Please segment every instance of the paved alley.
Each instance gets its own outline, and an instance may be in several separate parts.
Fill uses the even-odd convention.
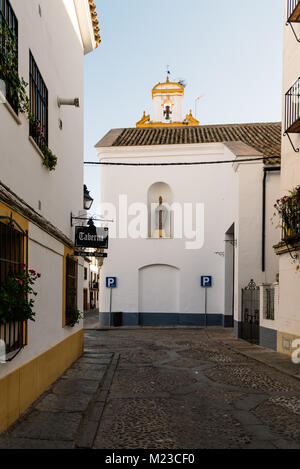
[[[0,448],[77,448],[114,449],[173,449],[232,448],[236,449],[265,448],[300,448],[300,380],[263,363],[258,350],[243,342],[232,339],[232,331],[215,328],[209,329],[162,329],[106,330],[86,330],[86,343],[85,354],[0,438]],[[294,374],[299,371],[295,364],[286,371]],[[250,357],[251,353],[257,353],[257,360]],[[284,364],[284,356],[279,363]]]

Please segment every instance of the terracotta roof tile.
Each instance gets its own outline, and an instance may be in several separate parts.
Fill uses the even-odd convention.
[[[274,157],[274,160],[268,160],[269,164],[280,162],[281,148],[281,123],[258,123],[254,124],[240,124],[218,125],[212,125],[189,127],[176,127],[132,128],[118,129],[117,133],[113,130],[108,133],[95,147],[107,146],[108,140],[111,147],[160,145],[168,145],[210,143],[242,142],[250,146],[263,155],[267,157]]]

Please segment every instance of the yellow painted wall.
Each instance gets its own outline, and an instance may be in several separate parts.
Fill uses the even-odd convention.
[[[0,432],[2,432],[10,426],[50,385],[60,377],[62,373],[75,361],[83,354],[84,340],[83,329],[82,329],[66,339],[0,380]]]
[[[1,202],[0,203],[0,216],[5,216],[10,217],[12,212],[13,219],[20,225],[20,226],[24,231],[28,231],[28,228],[29,224],[28,220],[23,217]]]
[[[292,342],[295,340],[300,339],[300,336],[293,335],[288,333],[280,332],[278,330],[277,337],[277,351],[284,354],[291,356],[291,355],[294,350],[292,347]]]

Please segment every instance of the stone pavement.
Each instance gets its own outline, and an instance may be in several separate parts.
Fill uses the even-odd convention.
[[[289,359],[232,338],[232,331],[219,328],[157,328],[101,330],[94,329],[86,330],[86,343],[85,354],[0,438],[0,448],[53,448],[146,449],[287,448],[300,448],[300,382],[299,378],[300,365],[292,365]]]
[[[95,434],[101,415],[105,399],[105,390],[109,387],[111,379],[110,369],[114,368],[116,362],[112,353],[97,353],[87,347],[82,357],[73,364],[14,424],[4,433],[0,437],[0,449],[71,449],[77,447],[90,447],[92,443],[89,438]]]

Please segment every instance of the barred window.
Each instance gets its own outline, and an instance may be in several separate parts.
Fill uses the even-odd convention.
[[[265,313],[264,315],[266,320],[273,320],[275,319],[274,315],[275,309],[275,292],[274,288],[267,288],[265,291],[265,297],[264,299]]]
[[[48,145],[48,90],[31,52],[30,50],[29,65],[29,82],[30,104],[30,111],[33,119],[30,123],[30,135],[41,149],[43,146]]]
[[[9,275],[13,274],[17,274],[24,268],[22,264],[27,264],[28,242],[28,238],[27,233],[23,232],[12,219],[7,218],[8,223],[0,222],[0,284],[5,282]],[[27,343],[27,323],[21,322],[11,322],[13,323],[1,324],[0,322],[0,339],[4,341],[6,345],[6,353],[14,352]],[[1,218],[4,222],[5,217]]]
[[[14,111],[18,114],[18,98],[16,92],[16,74],[18,74],[18,21],[9,1],[7,0],[0,0],[0,79],[4,81],[6,90],[6,99],[12,107]]]
[[[12,223],[7,224],[0,222],[0,282],[4,282],[10,273],[17,274],[21,269],[21,265],[25,264],[26,238],[25,234],[14,227]]]
[[[68,324],[70,319],[72,310],[77,309],[77,293],[78,271],[78,263],[72,256],[67,256],[66,261],[66,324]]]

